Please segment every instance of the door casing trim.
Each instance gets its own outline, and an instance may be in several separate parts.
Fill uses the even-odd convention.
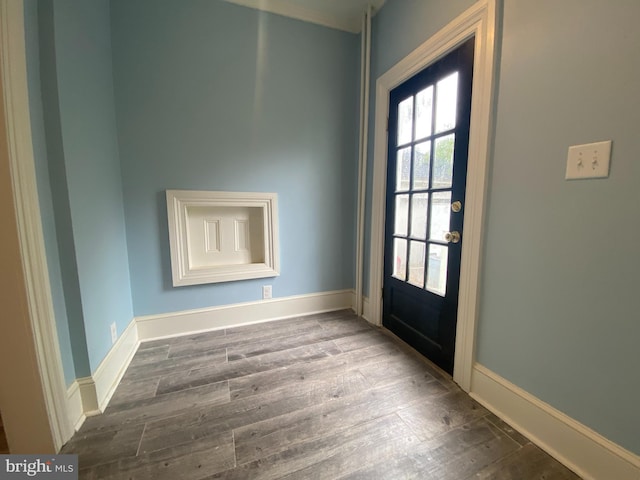
[[[497,0],[480,0],[377,79],[376,91],[372,205],[370,273],[369,277],[370,321],[381,326],[383,276],[386,180],[387,160],[387,125],[390,91],[452,50],[469,38],[475,35],[474,75],[473,82],[464,222],[465,233],[462,246],[459,299],[453,378],[465,391],[470,391],[472,370],[475,359],[475,340],[477,319],[479,314],[479,302],[484,216],[487,185],[487,170],[492,145],[496,36],[497,10]]]
[[[55,448],[59,449],[73,434],[73,427],[67,415],[66,398],[66,389],[55,321],[37,190],[29,108],[27,74],[23,0],[0,0],[0,53],[5,101],[5,112],[9,150],[9,159],[21,253],[38,369],[43,388],[44,398]]]

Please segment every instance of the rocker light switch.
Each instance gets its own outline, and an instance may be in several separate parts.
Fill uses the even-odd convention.
[[[609,170],[612,141],[604,141],[595,143],[573,146],[569,147],[566,172],[565,179],[605,178],[609,176]]]

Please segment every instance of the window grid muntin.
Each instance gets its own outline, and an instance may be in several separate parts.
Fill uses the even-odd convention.
[[[438,95],[438,82],[433,82],[409,97],[407,97],[398,103],[398,110],[401,103],[412,97],[412,112],[411,141],[395,146],[396,162],[400,150],[410,148],[409,175],[409,190],[395,191],[394,196],[409,194],[409,201],[407,217],[407,235],[401,235],[393,234],[392,239],[404,239],[407,243],[405,262],[405,280],[399,280],[415,286],[415,284],[409,282],[411,265],[410,248],[411,242],[418,242],[423,243],[425,247],[423,284],[421,288],[439,296],[444,296],[441,292],[430,290],[428,286],[429,258],[430,244],[449,248],[448,242],[431,239],[431,216],[433,197],[433,193],[453,191],[453,181],[450,187],[433,187],[436,139],[454,134],[454,155],[456,132],[458,128],[458,119],[456,115],[455,127],[434,134],[436,127],[436,107]],[[417,110],[417,94],[433,86],[433,97],[431,107],[431,126],[430,135],[415,139],[417,126],[416,118]],[[414,188],[414,158],[416,145],[430,141],[430,152],[428,188]],[[425,240],[414,237],[411,233],[412,225],[413,197],[417,194],[428,194],[428,198],[426,226],[427,231]]]

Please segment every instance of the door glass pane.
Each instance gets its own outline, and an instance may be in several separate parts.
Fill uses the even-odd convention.
[[[408,219],[409,199],[409,195],[396,195],[395,214],[395,229],[394,233],[397,235],[407,236],[408,230]]]
[[[436,139],[435,144],[435,156],[433,168],[433,179],[432,188],[449,188],[452,186],[453,166],[455,135],[453,134]]]
[[[413,96],[401,102],[398,106],[398,122],[397,145],[402,145],[410,142],[413,128]]]
[[[413,189],[428,189],[429,185],[429,171],[430,157],[431,141],[427,141],[416,145],[414,149],[414,158]]]
[[[423,90],[416,95],[416,129],[415,138],[418,139],[426,137],[431,135],[432,123],[433,97],[433,86],[430,86]]]
[[[428,206],[429,194],[413,194],[412,199],[411,226],[411,236],[418,239],[425,240],[427,231],[427,224]]]
[[[437,83],[436,96],[437,94],[436,105],[436,133],[438,133],[454,128],[456,124],[457,96],[458,84],[458,72],[455,73],[441,80]]]
[[[428,272],[427,279],[427,290],[438,295],[445,296],[446,292],[447,262],[448,264],[448,247],[435,244],[429,244]]]
[[[408,282],[423,289],[424,281],[425,251],[425,244],[421,242],[411,241],[410,244],[409,267],[409,277]]]
[[[409,191],[411,160],[411,147],[400,149],[397,153],[396,172],[396,191]]]
[[[450,226],[451,198],[451,191],[445,192],[437,192],[432,194],[432,200],[430,220],[430,240],[436,240],[445,241],[445,234],[449,232]]]
[[[395,238],[394,241],[394,254],[393,275],[394,277],[404,281],[406,280],[406,267],[407,245],[407,240],[403,239],[399,239]]]

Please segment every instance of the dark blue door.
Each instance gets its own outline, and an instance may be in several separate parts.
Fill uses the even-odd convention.
[[[469,138],[474,39],[470,40],[390,92],[387,188],[383,306],[383,325],[392,331],[445,370],[452,373],[453,365],[460,270],[461,248],[464,240],[463,227],[464,200]]]

